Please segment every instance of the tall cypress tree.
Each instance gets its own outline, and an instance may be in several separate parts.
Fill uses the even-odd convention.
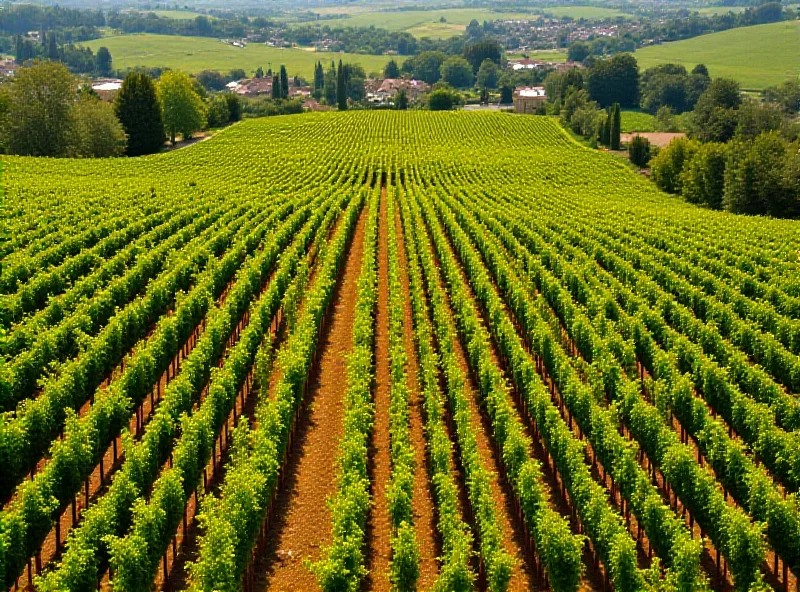
[[[272,78],[272,94],[271,92],[272,99],[276,100],[281,98],[280,80],[278,75],[273,75]]]
[[[347,102],[346,81],[342,61],[340,60],[338,65],[337,78],[337,105],[339,110],[347,110]]]
[[[281,98],[287,99],[289,95],[289,87],[287,69],[286,71],[285,65],[281,65],[280,70],[280,90]]]
[[[15,38],[15,61],[17,65],[22,65],[24,61],[25,57],[24,52],[24,44],[21,35],[17,35]]]
[[[319,92],[323,90],[324,84],[324,73],[323,68],[320,61],[318,61],[315,67],[314,82],[314,88],[315,92]]]
[[[621,117],[620,104],[616,102],[612,108],[612,112],[610,134],[610,146],[612,150],[619,150],[621,143]]]
[[[611,122],[612,116],[610,108],[606,113],[606,117],[605,122],[602,129],[601,144],[608,146],[610,145],[611,137]]]
[[[116,114],[121,123],[128,138],[127,149],[126,153],[130,156],[136,156],[158,152],[164,144],[164,129],[161,108],[153,81],[147,74],[136,72],[130,72],[126,77],[116,97],[114,106]]]
[[[59,54],[56,35],[55,33],[51,33],[48,38],[48,47],[47,54],[48,58],[52,61],[58,61],[60,57]]]

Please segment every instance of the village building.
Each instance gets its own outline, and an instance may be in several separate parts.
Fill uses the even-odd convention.
[[[515,90],[513,98],[514,104],[514,112],[524,114],[535,114],[539,107],[545,103],[547,98],[544,87],[526,87]]]
[[[392,78],[388,78],[381,81],[374,80],[368,81],[365,85],[367,102],[376,106],[387,106],[401,89],[404,89],[410,101],[414,101],[424,94],[430,91],[430,85],[422,81],[412,79]]]
[[[102,100],[109,101],[113,100],[116,94],[121,88],[123,81],[119,79],[109,78],[97,78],[92,83],[92,88]]]
[[[17,67],[13,58],[4,58],[0,60],[0,77],[13,77]]]

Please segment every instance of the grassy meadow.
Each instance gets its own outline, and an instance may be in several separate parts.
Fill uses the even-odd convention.
[[[641,69],[665,63],[680,63],[690,69],[701,62],[707,66],[712,77],[727,77],[739,81],[744,89],[754,90],[777,84],[800,73],[800,26],[798,22],[788,21],[738,28],[685,40],[640,49],[634,54]]]
[[[85,43],[95,52],[101,46],[107,47],[111,53],[114,68],[123,70],[139,66],[164,67],[194,73],[204,70],[228,71],[235,68],[243,68],[249,75],[260,66],[266,70],[270,63],[274,69],[284,63],[290,75],[299,75],[311,79],[316,61],[321,61],[326,67],[331,60],[360,63],[367,72],[380,71],[391,58],[402,63],[403,57],[321,52],[317,52],[295,48],[281,49],[259,44],[250,44],[245,48],[237,48],[212,38],[144,34],[111,36]]]
[[[340,20],[326,22],[331,26],[378,27],[394,31],[406,31],[417,37],[445,38],[460,35],[472,19],[482,22],[488,20],[535,18],[540,15],[559,17],[567,16],[576,19],[598,19],[624,17],[624,13],[614,9],[591,6],[571,6],[544,8],[526,12],[499,12],[486,9],[456,8],[448,8],[425,10],[388,11],[373,10],[360,6],[352,7],[315,9],[319,14],[343,14],[349,16]]]

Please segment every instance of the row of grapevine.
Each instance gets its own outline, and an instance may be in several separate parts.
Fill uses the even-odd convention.
[[[175,211],[165,222],[157,226],[128,245],[106,261],[90,274],[73,283],[59,295],[49,297],[47,305],[22,318],[22,303],[10,302],[6,305],[12,320],[18,322],[10,331],[6,341],[2,346],[2,353],[8,357],[16,356],[33,344],[36,336],[50,326],[60,323],[76,309],[84,298],[90,298],[99,290],[124,273],[129,266],[148,249],[154,248],[200,215],[201,207],[187,208],[176,206]],[[23,298],[12,297],[17,301]]]
[[[702,400],[692,393],[692,386],[681,374],[680,368],[689,368],[693,372],[689,376],[697,389],[715,409],[729,409],[722,414],[729,422],[746,435],[751,434],[769,445],[754,448],[761,459],[780,458],[785,462],[790,459],[774,453],[780,444],[780,439],[770,436],[775,429],[767,415],[727,383],[712,361],[704,360],[699,348],[667,326],[662,317],[628,289],[612,278],[607,281],[624,307],[616,313],[621,317],[620,330],[634,341],[637,356],[655,378],[666,382],[647,389],[656,393],[669,393],[669,398],[661,398],[661,404],[673,409],[684,427],[696,440],[696,444],[712,465],[717,477],[743,507],[757,520],[766,523],[768,539],[777,553],[795,569],[800,558],[797,533],[800,522],[796,500],[792,497],[785,500],[763,468],[749,459],[743,446],[729,437],[730,427],[712,417]],[[659,349],[663,347],[676,351],[678,358],[671,358]],[[596,293],[605,287],[595,285],[584,288]],[[628,320],[626,310],[635,317]],[[567,285],[573,285],[578,281],[574,278]],[[537,250],[547,248],[539,244]]]
[[[455,341],[457,337],[434,261],[429,241],[422,229],[420,215],[413,197],[409,199],[415,222],[411,235],[416,242],[418,255],[426,282],[428,297],[430,301],[434,329],[439,347],[441,373],[444,377],[446,387],[444,391],[454,426],[460,464],[463,468],[469,500],[475,522],[481,567],[485,572],[488,588],[495,592],[507,589],[515,559],[503,547],[503,533],[496,517],[498,512],[497,501],[492,496],[489,482],[491,476],[486,465],[486,459],[480,455],[475,432],[479,419],[469,405],[465,384],[467,380],[456,356]]]
[[[134,501],[151,488],[163,465],[169,460],[173,463],[172,443],[184,426],[181,417],[190,414],[201,398],[207,394],[205,387],[213,368],[221,358],[238,323],[248,308],[250,294],[270,273],[281,251],[310,216],[309,207],[304,207],[286,219],[263,250],[247,258],[223,304],[209,310],[205,319],[205,328],[196,345],[181,366],[180,371],[167,387],[140,440],[125,439],[125,457],[122,467],[115,475],[108,492],[99,499],[98,504],[88,510],[86,518],[69,536],[66,551],[58,566],[40,579],[39,588],[50,590],[81,587],[95,581],[107,563],[111,553],[109,535],[118,535],[125,533],[135,516]],[[206,301],[211,300],[206,287],[202,294]],[[84,559],[88,554],[94,561],[87,563]]]
[[[135,319],[128,320],[136,309],[132,304],[140,304],[140,293],[152,279],[165,277],[165,264],[170,258],[185,253],[191,241],[205,230],[212,232],[212,225],[224,212],[217,210],[209,213],[171,237],[159,246],[138,259],[136,265],[101,292],[94,295],[62,323],[46,327],[36,333],[33,342],[4,366],[0,380],[0,388],[4,393],[5,407],[11,408],[16,404],[33,396],[42,397],[41,393],[37,394],[37,385],[47,371],[56,377],[70,370],[63,367],[54,373],[51,367],[74,359],[78,354],[91,355],[100,345],[105,346],[109,336],[122,331],[132,334],[126,342],[132,345],[137,335],[148,327],[140,328],[137,333],[135,326],[128,327]],[[102,365],[97,360],[83,371],[87,381],[97,382],[109,371],[108,363]],[[26,407],[18,405],[18,416],[29,413]],[[86,343],[90,337],[94,341]],[[244,221],[243,212],[239,212]],[[48,387],[46,382],[43,391]]]
[[[331,301],[338,274],[364,202],[364,194],[360,192],[352,197],[333,238],[328,241],[320,254],[319,269],[307,293],[303,311],[294,331],[278,354],[277,360],[279,375],[272,398],[261,398],[256,409],[254,429],[242,423],[235,436],[235,445],[218,495],[204,497],[200,518],[205,533],[199,537],[199,550],[197,558],[189,567],[192,588],[200,590],[236,590],[240,588],[243,575],[251,559],[253,549],[277,487],[282,464],[285,460],[295,419],[305,391],[306,382],[318,341],[323,317]]]
[[[620,377],[620,371],[609,364],[608,353],[596,347],[589,349],[595,359],[591,368],[604,368],[603,374],[593,373],[589,376],[598,379],[598,383],[587,386],[582,384],[575,369],[569,366],[576,361],[558,350],[557,339],[544,341],[547,366],[568,409],[591,443],[594,453],[614,481],[658,553],[673,570],[682,590],[697,588],[700,546],[661,500],[661,496],[637,462],[637,449],[629,447],[618,432],[618,421],[611,412],[599,406],[592,391],[602,393]],[[519,278],[503,264],[497,252],[487,253],[487,244],[480,245],[500,285],[520,284]],[[526,318],[535,316],[535,309],[528,303],[515,306],[517,313]],[[483,234],[478,235],[474,226],[470,231],[471,238],[480,244],[483,240]],[[518,302],[522,296],[508,291],[508,298]],[[530,328],[531,319],[522,324]],[[578,337],[586,333],[575,332]]]
[[[665,479],[709,535],[716,546],[729,558],[737,584],[744,589],[759,578],[760,563],[763,559],[763,545],[760,532],[751,525],[745,517],[728,506],[714,486],[714,478],[695,464],[690,451],[683,446],[655,409],[649,406],[639,397],[637,385],[627,385],[624,379],[615,382],[609,389],[608,396],[619,400],[623,418],[652,461],[663,471]],[[537,286],[556,310],[562,307],[572,308],[570,301],[559,296],[559,284],[544,285],[545,274],[539,273]],[[566,382],[564,369],[568,367],[568,358],[555,347],[549,350],[551,374]],[[589,322],[576,311],[560,314],[573,320],[566,330],[571,333],[581,323],[585,331],[593,331]],[[593,350],[599,354],[603,352],[602,340],[595,338]],[[569,394],[576,391],[564,382],[559,385],[561,392]],[[588,417],[581,422],[580,412],[575,415],[588,431],[593,428]],[[643,417],[648,418],[651,432],[642,431],[641,423]],[[532,315],[524,315],[527,332],[535,331],[530,324]],[[662,461],[668,457],[672,462],[664,468]],[[621,368],[610,375],[622,376]],[[529,268],[536,264],[528,261]]]
[[[225,301],[225,308],[231,311],[228,321],[229,328],[246,305],[260,290],[270,272],[270,267],[263,263],[279,261],[280,265],[270,280],[267,290],[251,304],[245,316],[246,324],[236,344],[229,350],[219,371],[212,371],[204,398],[193,413],[182,418],[180,436],[170,455],[170,465],[153,484],[147,502],[142,496],[135,501],[131,526],[124,538],[112,538],[109,542],[113,589],[123,591],[146,591],[151,589],[159,563],[184,515],[189,497],[199,487],[204,469],[214,453],[222,430],[234,406],[238,394],[249,377],[256,353],[281,305],[285,289],[292,279],[301,258],[319,229],[328,205],[332,214],[337,211],[335,201],[317,203],[312,216],[287,247],[279,239],[264,248],[264,261],[253,272],[241,274],[243,281],[234,285]]]
[[[347,361],[347,385],[343,397],[344,406],[343,433],[338,446],[336,474],[336,490],[328,501],[332,517],[332,542],[323,552],[323,558],[312,566],[320,587],[324,592],[343,590],[359,591],[366,573],[364,551],[367,518],[373,501],[370,491],[370,481],[367,464],[375,412],[372,391],[375,381],[374,347],[378,281],[377,254],[379,198],[374,195],[369,199],[363,253],[359,277],[353,329],[353,346]]]
[[[171,304],[179,290],[188,288],[194,282],[203,266],[225,252],[247,218],[234,215],[222,230],[212,227],[188,242],[185,251],[175,253],[173,266],[157,280],[149,282],[145,297],[139,298],[121,313],[114,316],[117,321],[110,325],[97,337],[94,347],[79,358],[67,363],[61,374],[50,379],[39,397],[21,407],[15,415],[3,414],[0,418],[0,457],[8,477],[3,482],[6,493],[23,479],[26,473],[32,470],[48,447],[50,442],[64,426],[68,409],[78,410],[95,392],[110,371],[121,361],[135,343],[145,335]],[[253,232],[246,234],[248,240],[235,250],[235,255],[228,257],[229,265],[255,248],[263,236],[280,218],[276,215],[264,218],[257,216],[259,223]]]
[[[689,532],[662,501],[659,493],[636,462],[636,450],[628,446],[618,431],[617,423],[609,411],[596,404],[593,394],[577,378],[568,366],[564,365],[552,372],[561,397],[573,414],[591,444],[594,459],[599,461],[615,482],[628,506],[628,517],[631,510],[648,536],[650,543],[669,568],[666,579],[673,579],[681,590],[691,590],[703,587],[698,582],[701,545],[692,539]],[[468,232],[471,241],[477,245],[496,277],[499,285],[506,286],[523,285],[517,276],[506,267],[505,258],[490,244],[491,236],[485,227],[478,226],[464,210],[456,208],[456,217],[464,230],[459,229],[452,213],[437,202],[439,215],[469,272],[475,290],[489,317],[496,320],[490,325],[500,343],[509,337],[498,330],[504,324],[506,331],[510,329],[507,317],[502,324],[498,320],[504,317],[503,305],[485,273],[480,271],[482,266],[463,232]],[[509,288],[509,296],[517,301],[524,297],[520,292],[511,297]]]
[[[169,222],[171,216],[181,215],[176,207],[175,211],[166,211],[158,212],[142,220],[132,222],[106,237],[91,248],[82,250],[75,256],[67,259],[59,265],[46,272],[39,272],[12,295],[3,295],[0,299],[0,313],[3,322],[10,323],[18,322],[26,315],[38,310],[46,305],[49,297],[60,294],[79,279],[95,270],[108,259],[149,233]]]
[[[114,438],[122,426],[128,424],[130,396],[145,396],[173,357],[174,350],[182,346],[183,341],[175,338],[191,333],[198,322],[205,316],[205,329],[189,356],[182,363],[179,373],[167,387],[141,439],[137,441],[128,436],[123,436],[125,459],[119,473],[115,475],[108,493],[103,496],[77,529],[72,531],[67,541],[67,550],[51,581],[58,582],[58,574],[66,573],[77,581],[93,580],[81,570],[97,569],[97,564],[83,565],[79,568],[69,562],[91,550],[93,557],[103,536],[114,531],[115,525],[125,525],[130,505],[122,502],[116,493],[132,483],[135,491],[144,491],[155,477],[154,473],[169,454],[169,443],[179,426],[180,413],[190,409],[210,370],[210,362],[221,354],[227,335],[223,332],[232,317],[247,305],[239,300],[226,298],[224,308],[209,310],[212,294],[220,292],[244,261],[242,256],[231,253],[226,265],[210,270],[200,285],[187,296],[178,312],[164,320],[159,327],[164,333],[154,335],[147,348],[140,349],[129,368],[128,380],[119,381],[119,390],[113,391],[111,402],[116,403],[119,414],[116,424],[117,430],[98,435]],[[91,423],[85,423],[82,430],[75,428],[71,434],[74,443],[71,449],[64,447],[63,462],[49,464],[54,470],[37,476],[38,492],[43,497],[49,490],[55,496],[73,495],[82,482],[81,478],[97,459],[74,453],[78,443],[92,451],[106,447],[86,446],[86,439],[96,434]],[[239,271],[239,285],[257,272],[263,275],[262,266],[268,271],[278,253],[308,216],[308,210],[301,209],[287,220],[277,234],[271,250],[252,258],[248,264],[250,271]],[[36,517],[23,514],[17,520],[24,525],[37,522],[23,522]],[[87,417],[104,408],[96,401]],[[173,351],[164,350],[165,345],[172,345]],[[53,486],[63,483],[65,491]],[[168,323],[175,318],[180,324]]]
[[[405,300],[401,279],[400,258],[400,246],[396,223],[398,212],[395,203],[397,188],[393,186],[387,193],[386,220],[388,251],[388,271],[389,353],[390,388],[389,421],[391,473],[387,489],[386,498],[392,529],[391,542],[390,581],[397,592],[411,592],[416,590],[420,571],[420,557],[415,526],[413,501],[415,471],[425,469],[415,465],[415,451],[411,441],[409,409],[411,391],[409,387],[407,370],[408,356],[404,344]]]
[[[575,447],[564,458],[555,460],[561,473],[588,534],[606,565],[615,587],[625,590],[633,590],[644,585],[644,575],[639,573],[636,565],[635,544],[625,530],[620,517],[607,506],[607,499],[601,488],[591,480],[587,468],[583,466],[579,447]],[[463,323],[465,337],[470,344],[483,343],[484,355],[488,355],[488,336],[482,331],[475,312],[464,289],[453,258],[447,249],[438,220],[428,211],[428,222],[435,229],[433,233],[445,272],[449,277],[449,284],[461,309],[456,317]],[[551,580],[557,581],[568,589],[574,589],[578,585],[579,565],[568,567],[567,560],[549,549],[548,544],[555,550],[570,549],[570,542],[559,529],[537,528],[539,524],[548,525],[547,521],[532,511],[527,518],[537,536],[537,549],[541,548],[543,559],[550,559],[549,572],[553,573]],[[479,262],[463,242],[458,251],[465,263],[465,270],[475,290],[479,291],[478,301],[483,300],[491,293],[486,278],[481,281],[475,274],[479,273]],[[588,519],[588,507],[603,503],[605,516],[600,522],[591,523]],[[492,313],[493,327],[498,324],[502,310],[496,300]],[[488,385],[496,384],[502,379],[495,368],[495,378],[481,377],[481,382]],[[485,373],[488,362],[482,361],[478,355],[473,354],[476,368],[482,367]],[[590,485],[591,498],[582,500],[577,493]],[[521,482],[517,488],[522,499],[526,495],[525,486],[530,487],[529,482]],[[571,543],[573,552],[564,554],[576,560],[575,543]],[[504,340],[514,339],[511,335],[505,334]],[[489,408],[497,408],[497,403],[490,403]],[[501,418],[509,413],[497,415]],[[469,325],[465,319],[472,319]],[[488,388],[486,394],[492,397]],[[506,331],[511,327],[506,323]]]
[[[472,589],[475,577],[471,564],[473,549],[472,533],[461,514],[458,486],[452,468],[454,451],[445,423],[446,406],[440,388],[440,378],[437,355],[434,346],[434,337],[415,237],[413,236],[414,228],[405,193],[401,190],[399,200],[409,278],[410,297],[414,322],[414,331],[419,363],[419,377],[423,398],[426,446],[429,465],[430,479],[433,484],[437,517],[437,529],[442,541],[442,554],[436,589],[462,592]]]

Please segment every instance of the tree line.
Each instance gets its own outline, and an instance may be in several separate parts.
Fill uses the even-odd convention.
[[[242,110],[238,96],[232,93],[208,94],[198,82],[182,72],[165,72],[157,82],[143,72],[132,72],[127,75],[112,104],[101,99],[91,86],[81,83],[62,63],[44,62],[20,70],[11,83],[0,86],[0,151],[19,155],[62,157],[101,157],[126,155],[137,156],[161,151],[167,138],[174,146],[178,136],[187,139],[206,127],[217,127],[240,120]]]
[[[585,138],[593,145],[604,145],[616,150],[621,148],[619,123],[614,125],[621,107],[638,108],[654,114],[663,131],[677,131],[674,115],[680,115],[683,129],[690,137],[677,140],[660,152],[638,135],[628,147],[631,161],[640,168],[650,166],[653,180],[664,191],[682,195],[687,201],[733,212],[788,217],[800,217],[800,160],[798,156],[800,129],[797,115],[800,110],[800,81],[793,79],[767,89],[757,98],[744,96],[738,82],[723,78],[711,78],[706,67],[700,63],[689,72],[682,65],[662,64],[640,74],[635,58],[629,54],[619,54],[609,58],[596,60],[588,68],[548,74],[545,83],[549,104],[541,113],[559,114],[564,125]]]

